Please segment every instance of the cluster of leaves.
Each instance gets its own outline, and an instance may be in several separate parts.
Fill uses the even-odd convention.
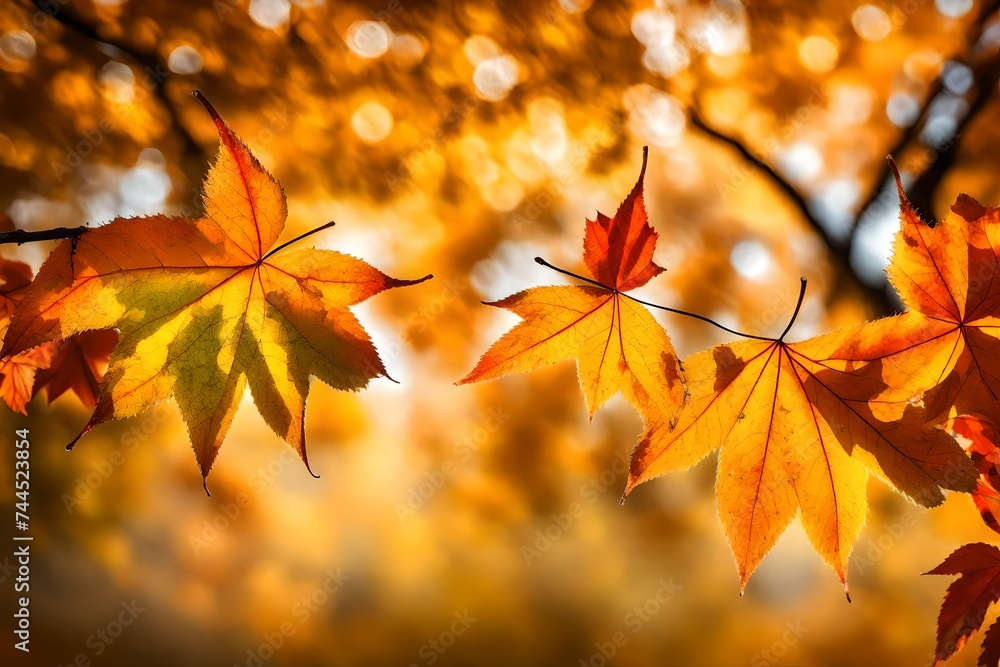
[[[697,353],[680,363],[667,335],[639,300],[626,293],[664,271],[651,260],[657,236],[645,218],[641,176],[613,219],[600,215],[586,226],[583,258],[594,279],[572,274],[587,285],[531,288],[490,304],[510,310],[524,319],[489,349],[463,383],[493,378],[569,358],[577,359],[581,387],[591,414],[619,389],[642,415],[647,426],[633,454],[626,495],[641,483],[671,471],[686,469],[721,447],[717,476],[718,512],[737,562],[741,589],[797,513],[814,548],[835,571],[846,587],[848,557],[867,516],[866,479],[872,473],[912,500],[928,508],[943,502],[943,488],[972,493],[989,526],[1000,530],[999,455],[995,427],[984,415],[1000,414],[1000,226],[997,209],[986,208],[963,194],[943,220],[932,224],[920,218],[907,199],[897,171],[896,177],[901,203],[901,228],[895,239],[889,277],[907,312],[794,343],[785,342],[799,308],[778,338],[754,336]],[[963,595],[950,595],[943,612],[938,657],[944,660],[974,629],[963,619],[977,615],[981,624],[984,597],[974,601]],[[994,578],[961,586],[988,586],[990,601],[1000,596],[1000,552],[989,546]],[[940,573],[972,572],[961,552],[933,572]],[[967,456],[955,435],[973,443]]]
[[[297,239],[273,248],[284,227],[287,213],[284,191],[202,95],[195,93],[213,118],[221,139],[220,155],[209,171],[204,186],[204,217],[197,220],[156,216],[116,220],[58,244],[32,281],[28,267],[15,261],[4,264],[6,330],[0,355],[4,362],[4,399],[20,410],[33,393],[47,385],[50,399],[70,387],[96,409],[76,440],[99,423],[137,415],[155,403],[174,396],[186,425],[203,477],[207,477],[247,385],[263,418],[275,433],[291,444],[308,466],[303,419],[311,374],[341,390],[358,390],[386,372],[374,345],[348,307],[384,290],[421,282],[392,279],[359,259],[338,252],[318,249],[282,250]],[[107,371],[97,388],[95,367],[107,359]]]
[[[984,622],[989,606],[1000,599],[1000,550],[995,546],[981,543],[963,545],[927,574],[948,575],[961,575],[948,589],[938,619],[935,665],[939,664],[963,647]],[[997,489],[1000,484],[1000,471],[996,468],[1000,460],[1000,452],[997,448],[1000,438],[996,424],[985,415],[963,415],[951,420],[951,428],[962,438],[967,451],[979,471],[979,478],[972,496],[985,524],[1000,534],[1000,494]],[[995,621],[984,636],[978,664],[986,667],[1000,665],[1000,621]]]
[[[1000,409],[1000,221],[997,211],[962,195],[942,222],[924,222],[909,204],[898,177],[902,221],[888,275],[908,311],[799,342],[786,342],[805,293],[804,279],[795,310],[780,337],[751,336],[679,359],[667,333],[645,307],[654,307],[716,323],[702,316],[645,302],[629,294],[665,270],[652,261],[658,236],[649,223],[643,200],[645,153],[639,179],[612,219],[600,213],[586,224],[583,259],[593,279],[550,266],[587,284],[531,288],[493,303],[524,319],[490,348],[462,383],[491,379],[574,358],[590,416],[619,391],[641,413],[646,427],[633,454],[626,495],[645,480],[689,467],[720,448],[717,489],[720,517],[737,562],[741,589],[797,514],[814,547],[847,587],[847,560],[867,516],[866,481],[872,473],[921,506],[939,505],[945,489],[971,492],[988,525],[1000,533],[1000,456],[993,415]],[[60,243],[35,275],[21,262],[0,262],[3,338],[0,395],[22,413],[31,397],[44,389],[51,400],[70,389],[95,410],[78,438],[102,422],[134,416],[160,400],[176,398],[203,475],[207,477],[247,385],[267,425],[294,447],[308,467],[303,419],[311,374],[338,389],[357,390],[386,372],[376,349],[349,307],[385,290],[423,281],[392,279],[359,259],[326,249],[282,250],[298,239],[274,247],[286,223],[284,192],[201,95],[221,137],[220,154],[206,178],[202,219],[155,216],[117,220]],[[980,626],[985,608],[1000,596],[1000,550],[984,545],[966,545],[931,573],[960,575],[942,607],[937,657],[943,661]],[[990,630],[983,659],[995,664],[1000,653],[999,631]]]
[[[96,404],[100,381],[104,367],[117,341],[117,333],[113,330],[83,331],[64,340],[46,342],[28,350],[0,358],[0,397],[13,410],[25,414],[27,403],[36,395],[44,392],[49,403],[68,391],[75,393],[86,406],[93,408]],[[0,335],[5,337],[12,314],[32,281],[32,271],[30,266],[22,262],[0,258]]]

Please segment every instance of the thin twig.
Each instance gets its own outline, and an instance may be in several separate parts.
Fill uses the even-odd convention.
[[[70,228],[64,227],[36,231],[18,230],[6,232],[0,232],[0,244],[15,244],[20,245],[28,243],[71,238],[76,238],[91,229],[84,226]]]

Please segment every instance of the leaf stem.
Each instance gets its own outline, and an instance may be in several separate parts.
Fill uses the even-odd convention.
[[[560,268],[548,262],[540,257],[535,257],[534,261],[539,264],[557,272],[605,289],[613,292],[617,290],[600,282]]]
[[[202,91],[195,89],[197,90],[192,91],[192,95],[204,106],[212,118],[216,122],[223,122],[221,117],[215,108],[201,92]]]
[[[807,284],[807,279],[804,277],[800,277],[800,289],[796,305],[792,315],[784,330],[776,341],[781,342],[790,330],[796,320],[803,302]]]
[[[638,178],[636,183],[643,183],[644,175],[646,170],[648,158],[648,146],[643,146],[643,156],[641,170]]]
[[[276,247],[261,258],[260,262],[264,261],[274,254],[286,247],[301,240],[319,232],[334,226],[336,224],[333,220],[327,223],[298,236],[291,240]]]
[[[694,313],[657,304],[642,300],[599,282],[560,268],[551,264],[540,257],[536,257],[535,262],[563,274],[602,288],[646,306],[702,321],[729,333],[746,338],[775,342],[781,339],[754,335],[732,329],[707,317]]]
[[[641,304],[705,322],[715,327],[732,334],[746,338],[775,342],[773,338],[746,333],[728,327],[707,317],[694,313],[664,306],[642,300],[625,293],[620,293],[625,297]]]

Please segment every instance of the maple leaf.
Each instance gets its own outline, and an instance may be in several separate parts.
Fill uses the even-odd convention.
[[[99,393],[99,386],[111,354],[118,340],[118,333],[113,330],[93,330],[75,334],[68,339],[51,344],[54,349],[49,367],[38,370],[35,376],[33,396],[45,391],[47,401],[50,403],[66,392],[71,390],[89,409],[96,406]]]
[[[76,440],[101,422],[133,416],[173,395],[185,422],[203,477],[207,477],[247,385],[263,418],[274,431],[294,447],[308,467],[303,418],[311,374],[337,389],[357,390],[387,373],[370,339],[348,307],[386,289],[421,282],[392,279],[359,259],[335,251],[312,249],[278,252],[297,239],[273,248],[284,227],[287,211],[283,190],[202,95],[195,93],[215,122],[221,141],[219,156],[207,174],[204,189],[205,216],[197,220],[159,215],[118,219],[60,244],[46,260],[15,312],[1,354],[11,354],[83,331],[116,328],[120,336],[101,384],[95,412]]]
[[[897,421],[881,421],[868,404],[883,388],[877,362],[854,368],[828,361],[829,353],[841,346],[842,331],[795,343],[783,342],[801,305],[805,280],[792,320],[778,339],[760,337],[715,347],[684,360],[689,397],[671,425],[656,424],[645,433],[633,455],[626,495],[641,483],[665,473],[688,468],[721,446],[716,485],[719,514],[737,562],[741,588],[799,511],[806,534],[817,551],[846,585],[848,557],[867,516],[866,481],[870,471],[923,505],[936,505],[944,499],[940,488],[971,490],[977,473],[957,442],[941,429],[928,425],[919,406],[908,405]]]
[[[23,262],[15,261],[0,257],[0,321],[4,322],[5,328],[17,304],[20,300],[32,279],[33,274],[30,266]]]
[[[1000,664],[1000,623],[995,621],[985,633],[981,648],[980,657],[977,664],[983,667],[998,667]]]
[[[990,414],[1000,410],[1000,276],[1000,210],[982,206],[971,197],[961,194],[947,215],[933,226],[921,219],[906,197],[898,171],[892,162],[901,204],[901,227],[894,240],[892,260],[887,270],[890,281],[909,310],[901,315],[885,318],[861,326],[835,356],[855,361],[881,360],[886,387],[880,396],[882,405],[876,407],[886,419],[894,416],[904,400],[924,395],[928,418],[938,422],[949,414]]]
[[[51,363],[54,351],[50,344],[43,344],[32,349],[0,358],[0,396],[11,409],[26,415],[26,405],[33,395],[36,374],[40,369],[48,367]],[[23,297],[32,279],[32,268],[25,263],[0,258],[0,320],[0,337],[5,335],[9,325],[10,318],[17,304]]]
[[[22,414],[27,414],[27,403],[33,398],[36,375],[39,370],[50,366],[54,350],[49,346],[44,344],[26,351],[0,358],[0,397],[11,409]]]
[[[949,422],[951,429],[966,439],[966,449],[979,473],[976,487],[970,494],[985,524],[994,531],[1000,533],[1000,468],[1000,452],[995,443],[1000,442],[1000,433],[993,422],[987,418],[968,415],[962,415]]]
[[[65,340],[43,343],[29,350],[0,359],[0,395],[11,409],[26,415],[26,402],[45,389],[49,404],[68,390],[72,390],[87,406],[93,408],[96,404],[97,387],[117,336],[115,331],[90,331],[76,334]],[[25,293],[32,279],[32,269],[25,263],[0,258],[0,338],[5,335],[12,312]]]
[[[962,546],[950,555],[939,566],[924,574],[933,575],[961,575],[948,588],[943,601],[938,620],[934,667],[939,665],[964,646],[968,640],[981,626],[989,606],[1000,598],[1000,548],[982,543],[973,543]],[[978,665],[996,667],[1000,659],[1000,630],[995,622],[985,636]]]
[[[489,304],[512,311],[524,320],[494,343],[460,384],[498,378],[513,373],[526,372],[561,360],[576,359],[580,384],[590,416],[619,391],[650,421],[662,414],[670,414],[684,399],[684,386],[677,355],[667,334],[647,310],[624,292],[642,286],[665,269],[651,261],[658,236],[648,222],[643,199],[643,184],[648,152],[644,147],[642,167],[637,182],[612,219],[598,212],[595,220],[586,220],[583,258],[595,281],[563,271],[536,257],[537,262],[586,281],[588,286],[551,286],[531,288]]]

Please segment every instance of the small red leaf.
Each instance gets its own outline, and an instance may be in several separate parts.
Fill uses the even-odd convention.
[[[971,635],[981,627],[989,606],[1000,598],[1000,548],[982,543],[974,543],[960,547],[935,568],[925,574],[960,575],[948,588],[939,615],[934,666],[939,665],[966,644]],[[999,640],[988,633],[991,648],[997,644]],[[993,647],[991,655],[997,655]]]

